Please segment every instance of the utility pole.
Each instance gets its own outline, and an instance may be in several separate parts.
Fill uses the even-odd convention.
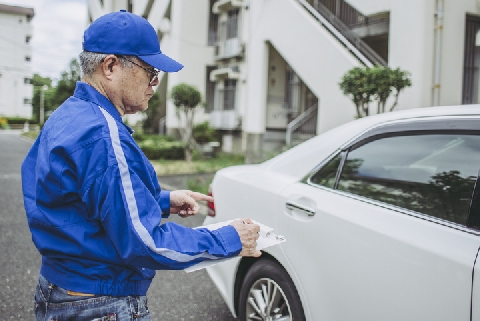
[[[44,113],[45,95],[45,91],[49,88],[47,87],[49,86],[45,85],[41,87],[40,98],[40,108],[39,123],[41,127],[44,123]]]

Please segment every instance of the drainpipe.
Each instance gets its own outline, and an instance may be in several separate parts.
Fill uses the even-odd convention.
[[[435,41],[434,64],[434,68],[433,92],[433,106],[438,106],[440,103],[440,84],[441,62],[442,36],[443,22],[444,13],[443,8],[444,0],[436,0],[435,25]]]

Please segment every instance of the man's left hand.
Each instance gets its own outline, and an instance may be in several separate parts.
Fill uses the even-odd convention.
[[[213,202],[213,197],[200,193],[187,190],[178,190],[170,192],[170,212],[178,215],[184,218],[196,214],[200,208],[197,201],[209,201]]]

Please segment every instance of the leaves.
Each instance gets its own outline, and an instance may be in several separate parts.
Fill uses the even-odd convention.
[[[377,65],[373,67],[355,67],[350,70],[343,76],[339,86],[343,93],[350,98],[355,105],[357,113],[357,119],[369,115],[369,104],[373,101],[377,101],[377,113],[381,113],[385,112],[388,98],[394,93],[395,101],[389,109],[391,112],[398,103],[398,97],[401,91],[407,87],[411,86],[410,73],[399,69],[392,69],[388,67]]]
[[[80,66],[77,59],[73,58],[70,62],[68,71],[62,72],[61,77],[56,86],[52,86],[52,81],[49,77],[44,78],[37,74],[34,74],[32,81],[34,88],[34,95],[32,101],[33,114],[36,119],[39,120],[40,109],[43,86],[48,86],[44,93],[44,111],[47,116],[59,106],[68,98],[73,95],[76,86],[76,82],[80,80]]]
[[[173,104],[178,108],[185,108],[194,109],[200,104],[201,100],[201,93],[194,87],[187,84],[182,83],[177,85],[172,88],[171,96],[173,100]]]

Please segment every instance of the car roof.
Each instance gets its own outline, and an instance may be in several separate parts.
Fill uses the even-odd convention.
[[[292,179],[301,179],[311,171],[321,162],[337,151],[340,147],[359,135],[377,126],[393,122],[402,121],[412,121],[420,119],[425,120],[431,118],[445,117],[480,116],[480,105],[460,105],[456,106],[429,107],[409,109],[370,116],[349,122],[334,128],[290,149],[266,162],[263,165],[267,171],[274,171],[284,175],[292,176]]]

